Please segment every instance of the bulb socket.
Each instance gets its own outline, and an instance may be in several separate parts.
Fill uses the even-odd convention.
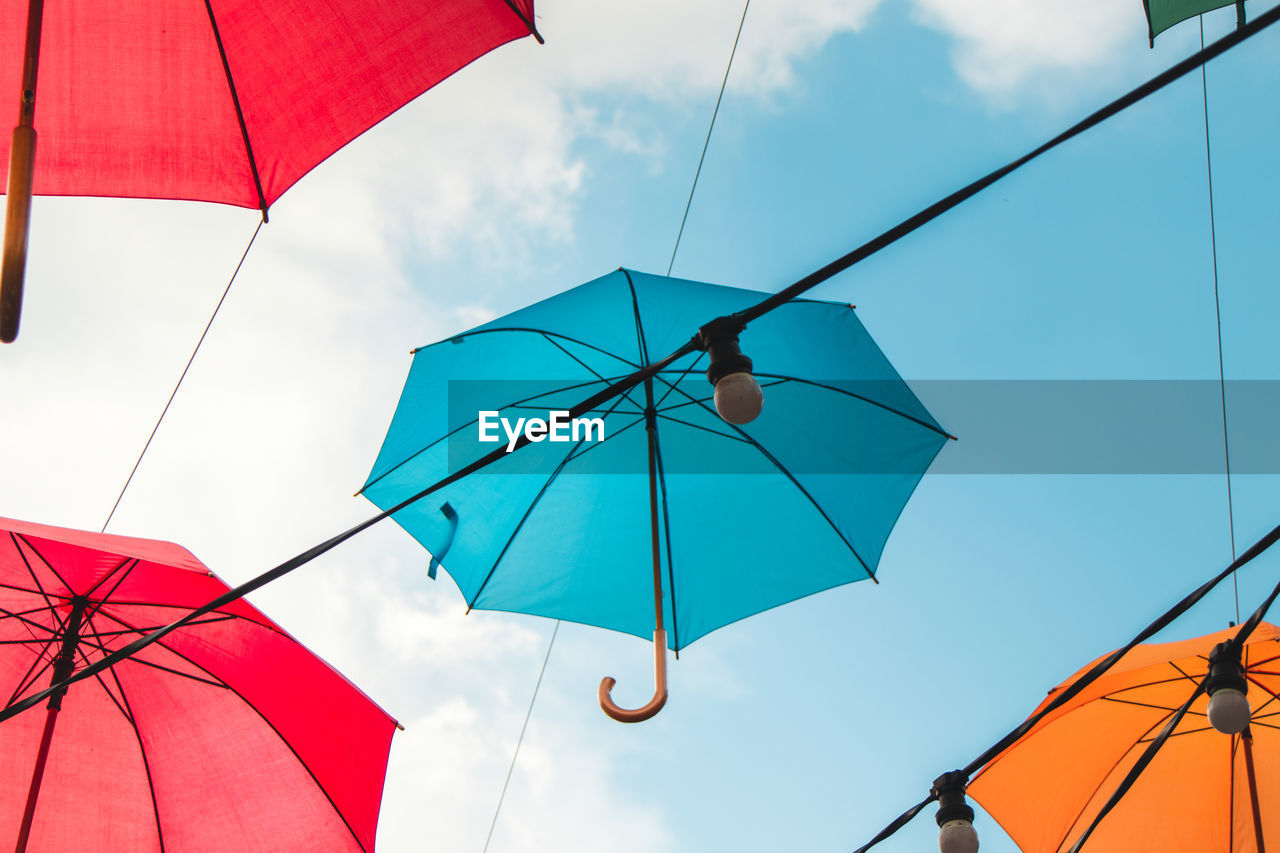
[[[939,808],[935,816],[938,827],[954,820],[962,820],[972,823],[976,812],[966,803],[965,793],[968,777],[963,771],[955,770],[943,774],[934,781],[933,791],[937,796]]]
[[[745,326],[731,314],[712,321],[699,330],[697,342],[699,346],[709,354],[710,360],[706,373],[708,380],[714,385],[727,375],[740,372],[751,373],[753,369],[752,360],[741,352],[738,339]]]
[[[1247,694],[1248,686],[1241,662],[1241,648],[1228,640],[1215,646],[1209,657],[1209,673],[1205,684],[1207,693],[1210,697],[1219,690],[1226,688],[1234,689]]]

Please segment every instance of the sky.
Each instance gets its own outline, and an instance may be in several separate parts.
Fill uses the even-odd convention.
[[[1204,90],[1196,73],[1053,152],[810,294],[848,302],[941,424],[957,435],[919,486],[888,542],[877,578],[816,595],[708,634],[672,663],[669,706],[651,722],[627,727],[604,718],[594,700],[600,676],[616,675],[619,703],[641,704],[650,689],[651,648],[636,638],[566,623],[559,628],[489,851],[850,851],[1024,718],[1056,683],[1133,635],[1232,558],[1217,395],[1218,355],[1205,162]],[[107,530],[180,542],[228,582],[242,582],[375,513],[359,496],[409,368],[410,351],[624,266],[665,274],[743,6],[735,2],[629,4],[545,0],[536,6],[543,47],[526,38],[481,58],[321,164],[277,202]],[[1194,20],[1167,32],[1149,49],[1140,1],[952,0],[753,1],[672,272],[686,278],[774,292],[1026,150],[1199,48]],[[184,202],[38,198],[34,207],[22,336],[0,351],[0,516],[99,530],[258,221],[253,211]],[[449,578],[427,579],[427,553],[387,521],[250,597],[255,604],[336,667],[407,727],[393,741],[378,836],[380,851],[482,850],[552,632],[547,619],[466,610]],[[1273,414],[1258,382],[1280,379],[1271,321],[1280,308],[1278,241],[1280,28],[1270,29],[1207,66],[1223,358],[1231,434],[1264,449]],[[1053,380],[1091,380],[1080,394],[1172,383],[1177,404],[1166,420],[1105,419],[1092,397],[1044,408],[1028,392]],[[1232,509],[1237,551],[1277,525],[1278,466],[1248,454],[1233,460]],[[1224,587],[1160,635],[1169,640],[1219,629],[1236,616],[1231,589]],[[1250,612],[1270,588],[1280,557],[1266,554],[1240,573],[1240,611]],[[878,850],[933,849],[931,809]],[[1178,438],[1156,467],[1135,474],[1126,449]],[[1016,849],[981,810],[976,823],[985,852]],[[1014,466],[996,467],[980,451],[997,427]],[[1235,26],[1229,8],[1204,17],[1210,41]],[[1076,465],[1062,447],[1100,450],[1092,465]]]

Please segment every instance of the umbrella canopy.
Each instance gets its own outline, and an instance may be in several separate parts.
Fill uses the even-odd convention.
[[[361,692],[245,601],[238,601],[173,632],[96,677],[73,684],[45,713],[36,708],[0,724],[0,786],[8,803],[0,810],[0,837],[30,839],[31,850],[159,850],[372,851],[390,741],[396,723]],[[226,592],[228,587],[187,551],[175,544],[82,532],[0,518],[0,688],[10,703],[48,687],[50,683]]]
[[[1046,853],[1069,850],[1146,748],[1206,676],[1213,647],[1237,633],[1235,628],[1196,638],[1172,643],[1138,645],[1081,693],[1045,719],[980,772],[969,785],[968,792],[1001,824],[1024,853]],[[1259,853],[1270,838],[1272,850],[1280,846],[1280,764],[1274,759],[1280,749],[1280,628],[1261,622],[1241,650],[1253,718],[1244,735],[1223,735],[1207,721],[1207,697],[1201,694],[1149,766],[1088,839],[1084,849],[1096,853],[1129,853],[1140,850]],[[1091,662],[1062,686],[1094,666]]]
[[[0,90],[19,103],[19,123],[12,136],[0,133],[0,156],[10,163],[5,272],[0,338],[11,341],[16,331],[30,194],[132,197],[211,201],[266,210],[282,193],[329,155],[412,99],[488,51],[533,31],[533,0],[439,0],[428,5],[410,0],[213,0],[179,3],[162,0],[103,0],[90,5],[11,0],[0,20]]]
[[[766,398],[762,415],[744,426],[726,423],[714,411],[705,353],[692,353],[656,375],[648,389],[636,387],[575,424],[546,425],[548,435],[392,516],[443,564],[471,607],[532,613],[644,636],[655,628],[654,592],[660,596],[667,645],[676,650],[728,623],[824,589],[873,577],[890,529],[947,436],[898,375],[847,304],[799,300],[768,313],[741,333],[741,347],[753,361]],[[394,419],[362,493],[386,510],[504,442],[521,425],[539,435],[535,418],[546,422],[616,380],[675,351],[708,320],[753,305],[766,295],[758,292],[620,270],[417,352]]]

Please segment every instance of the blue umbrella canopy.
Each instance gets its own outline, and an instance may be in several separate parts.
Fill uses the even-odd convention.
[[[471,608],[531,613],[644,636],[655,630],[653,551],[660,555],[661,598],[669,648],[678,650],[718,627],[821,590],[874,577],[888,535],[920,479],[948,437],[885,357],[847,304],[805,300],[792,301],[752,322],[739,336],[765,394],[762,414],[740,427],[721,420],[714,408],[705,352],[694,352],[573,424],[559,415],[611,383],[681,347],[708,320],[746,308],[767,296],[753,291],[620,270],[418,351],[382,449],[361,492],[384,510],[527,431],[534,441],[392,516],[447,570]],[[655,439],[655,524],[650,524],[649,426]]]

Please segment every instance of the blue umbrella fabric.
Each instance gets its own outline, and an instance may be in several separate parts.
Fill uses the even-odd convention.
[[[395,514],[393,518],[427,549],[455,582],[470,608],[530,613],[645,636],[654,631],[654,571],[650,560],[655,526],[661,558],[661,598],[669,648],[676,651],[718,627],[821,590],[874,577],[887,537],[921,477],[948,437],[885,357],[847,304],[805,300],[792,301],[752,322],[739,338],[765,394],[763,413],[750,423],[735,427],[716,416],[705,351],[692,353],[655,376],[649,393],[640,385],[572,424],[559,415],[604,387],[679,348],[707,321],[759,303],[764,293],[634,272],[625,268],[418,351],[388,433],[362,493],[384,510],[527,431],[535,441]],[[649,425],[655,435],[657,524],[650,523]]]

